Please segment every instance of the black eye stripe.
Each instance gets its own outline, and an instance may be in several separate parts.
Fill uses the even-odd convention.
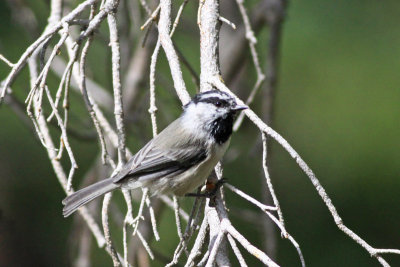
[[[228,107],[230,105],[228,101],[225,100],[218,97],[208,97],[210,98],[205,98],[200,100],[199,102],[208,103],[214,104],[215,106],[222,107]]]

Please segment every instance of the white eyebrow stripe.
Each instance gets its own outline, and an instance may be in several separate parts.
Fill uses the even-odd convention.
[[[214,93],[211,93],[204,95],[199,99],[206,99],[211,98],[215,97],[213,98],[218,98],[226,100],[229,100],[230,98],[229,96],[222,94]]]

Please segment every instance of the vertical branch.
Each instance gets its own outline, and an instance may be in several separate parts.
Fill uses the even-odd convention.
[[[268,53],[266,59],[266,82],[264,94],[263,99],[263,113],[265,117],[264,120],[267,124],[271,124],[273,115],[273,103],[278,79],[278,75],[280,56],[280,52],[282,29],[282,23],[283,23],[286,1],[284,0],[275,0],[270,2],[271,3],[267,13],[267,18],[270,29],[269,34]]]
[[[123,118],[123,107],[122,94],[120,72],[120,47],[119,42],[118,31],[115,13],[119,3],[119,0],[112,1],[112,8],[107,16],[110,34],[110,43],[112,55],[112,74],[114,97],[114,113],[117,127],[118,137],[118,166],[120,167],[126,162],[125,153],[125,130]]]
[[[201,2],[199,8],[199,14],[200,44],[200,66],[201,70],[200,77],[200,91],[202,92],[207,91],[212,89],[212,85],[208,82],[210,78],[216,76],[220,76],[219,57],[219,34],[221,23],[219,19],[219,0],[207,0]]]
[[[154,138],[157,134],[157,125],[156,116],[157,108],[155,102],[155,77],[156,65],[159,52],[161,44],[159,38],[158,40],[153,53],[151,57],[150,72],[150,107],[148,111],[149,111],[151,118],[153,134]]]
[[[50,7],[51,5],[51,11],[50,15],[48,19],[48,24],[49,26],[53,25],[59,21],[60,21],[62,13],[62,0],[51,0]]]
[[[159,23],[159,36],[161,44],[166,54],[170,68],[175,88],[182,103],[185,104],[190,101],[190,97],[186,89],[181,70],[177,54],[175,50],[170,36],[171,18],[171,0],[161,0],[160,3],[161,7]]]
[[[120,69],[120,48],[118,36],[118,31],[115,13],[119,3],[119,0],[110,0],[106,2],[108,12],[107,17],[110,35],[110,42],[112,57],[112,77],[114,97],[114,113],[117,127],[118,143],[118,165],[115,172],[119,170],[126,162],[125,151],[126,151],[125,144],[125,132],[123,118],[122,92],[121,88]],[[112,196],[112,192],[106,194],[103,201],[102,218],[104,233],[106,240],[107,247],[110,252],[114,266],[119,266],[121,265],[116,252],[112,243],[109,227],[108,213],[108,209]]]
[[[176,196],[173,197],[174,206],[174,210],[176,223],[178,236],[180,240],[181,243],[183,239],[182,227],[179,214],[180,207],[179,202]]]
[[[78,85],[83,97],[84,101],[94,125],[99,138],[101,150],[102,160],[103,164],[105,164],[107,160],[112,162],[112,160],[108,154],[104,137],[101,127],[96,114],[93,109],[93,104],[89,98],[86,86],[86,72],[85,74],[86,66],[86,59],[88,52],[90,46],[93,40],[92,34],[88,39],[83,48],[81,53],[81,57],[79,66],[80,78],[78,82]],[[89,19],[92,19],[95,14],[95,5],[93,5],[91,9],[91,13]],[[77,56],[78,50],[74,50]],[[68,88],[68,84],[66,84],[66,88]],[[76,60],[74,59],[71,61],[73,62]],[[63,85],[60,83],[60,87]],[[71,65],[72,67],[72,62]],[[113,165],[115,164],[110,164]]]
[[[231,266],[229,260],[226,242],[225,234],[221,226],[221,222],[218,215],[220,215],[215,207],[210,207],[209,201],[207,201],[205,214],[206,214],[208,220],[210,231],[210,238],[208,250],[211,256],[211,252],[216,253],[214,259],[218,266]],[[218,202],[221,202],[220,196]],[[213,260],[212,262],[208,263],[208,265],[214,262]],[[218,253],[214,250],[218,249]],[[218,247],[214,248],[217,244]],[[222,231],[222,237],[220,235]]]
[[[221,24],[219,10],[219,0],[206,0],[200,2],[198,13],[198,24],[200,31],[200,66],[201,70],[200,77],[200,91],[204,92],[212,89],[212,84],[208,83],[212,77],[220,77],[219,54],[219,33]],[[210,230],[210,238],[208,252],[211,256],[207,262],[208,266],[213,265],[214,259],[218,266],[231,266],[229,259],[225,234],[221,233],[221,224],[217,210],[213,207],[207,204],[205,215],[208,221]],[[216,198],[221,199],[221,194],[218,194]],[[213,250],[214,244],[217,245]]]
[[[102,219],[104,234],[106,241],[107,249],[109,252],[111,256],[113,263],[114,267],[121,266],[121,264],[119,260],[117,252],[116,252],[112,243],[110,229],[109,229],[108,208],[111,200],[112,194],[112,192],[106,194],[103,201],[102,214]]]
[[[40,111],[40,107],[36,105],[37,101],[34,101],[34,110],[35,116],[30,116],[34,120],[35,128],[46,149],[51,163],[58,180],[65,192],[67,192],[67,177],[63,168],[60,161],[57,159],[57,155],[55,147],[51,137],[49,129],[46,120],[43,115]],[[101,232],[100,228],[93,218],[88,212],[87,208],[83,206],[79,211],[85,221],[88,225],[90,229],[95,237],[99,247],[103,247],[105,243],[105,239]],[[31,89],[34,85],[37,77],[36,53],[28,60],[29,69],[30,73],[30,79]]]
[[[201,255],[201,250],[205,241],[207,232],[208,222],[207,218],[204,218],[198,233],[194,244],[190,253],[188,257],[188,259],[185,265],[185,267],[190,267],[194,266],[194,262],[196,258],[200,255]]]
[[[278,70],[280,58],[280,49],[281,43],[282,25],[284,17],[285,7],[285,0],[274,0],[269,2],[267,9],[267,19],[269,26],[269,39],[267,56],[265,60],[266,64],[265,67],[266,77],[265,86],[262,99],[262,109],[263,119],[267,124],[272,126],[273,120],[275,95],[278,78]],[[267,170],[268,162],[267,154],[271,155],[270,150],[270,138],[263,134],[263,148],[265,155],[263,162],[265,177],[267,178],[266,183],[262,183],[261,189],[264,203],[270,202],[272,196],[272,200],[277,206],[277,198],[274,196],[271,181],[268,182],[269,175]],[[264,238],[264,246],[271,256],[274,258],[277,252],[277,238],[275,233],[272,229],[272,222],[268,220],[263,220]],[[279,218],[282,224],[284,223],[282,213],[278,205]],[[263,193],[269,189],[271,195]]]
[[[155,216],[155,212],[149,197],[148,195],[146,199],[146,204],[149,210],[151,223],[154,236],[156,241],[159,241],[160,239],[160,237],[157,228],[157,224]]]
[[[125,189],[122,189],[123,194],[125,201],[127,204],[127,212],[124,221],[122,229],[123,231],[123,252],[124,262],[124,266],[128,267],[128,247],[127,232],[127,228],[129,224],[130,221],[133,221],[133,215],[132,198],[129,190]]]

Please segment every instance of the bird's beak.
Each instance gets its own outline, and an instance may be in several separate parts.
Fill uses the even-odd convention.
[[[244,110],[250,108],[246,105],[237,105],[230,110],[235,111],[239,111]]]

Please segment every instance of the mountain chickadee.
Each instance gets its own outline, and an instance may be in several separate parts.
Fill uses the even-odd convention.
[[[247,106],[237,104],[234,98],[223,92],[217,90],[213,90],[198,94],[185,106],[182,115],[151,140],[127,162],[117,174],[80,190],[70,195],[63,200],[64,207],[63,212],[64,217],[69,216],[81,206],[102,195],[118,188],[131,189],[146,187],[154,195],[173,193],[178,196],[182,196],[200,186],[208,177],[217,163],[223,156],[229,144],[235,114],[239,111],[247,108]]]

